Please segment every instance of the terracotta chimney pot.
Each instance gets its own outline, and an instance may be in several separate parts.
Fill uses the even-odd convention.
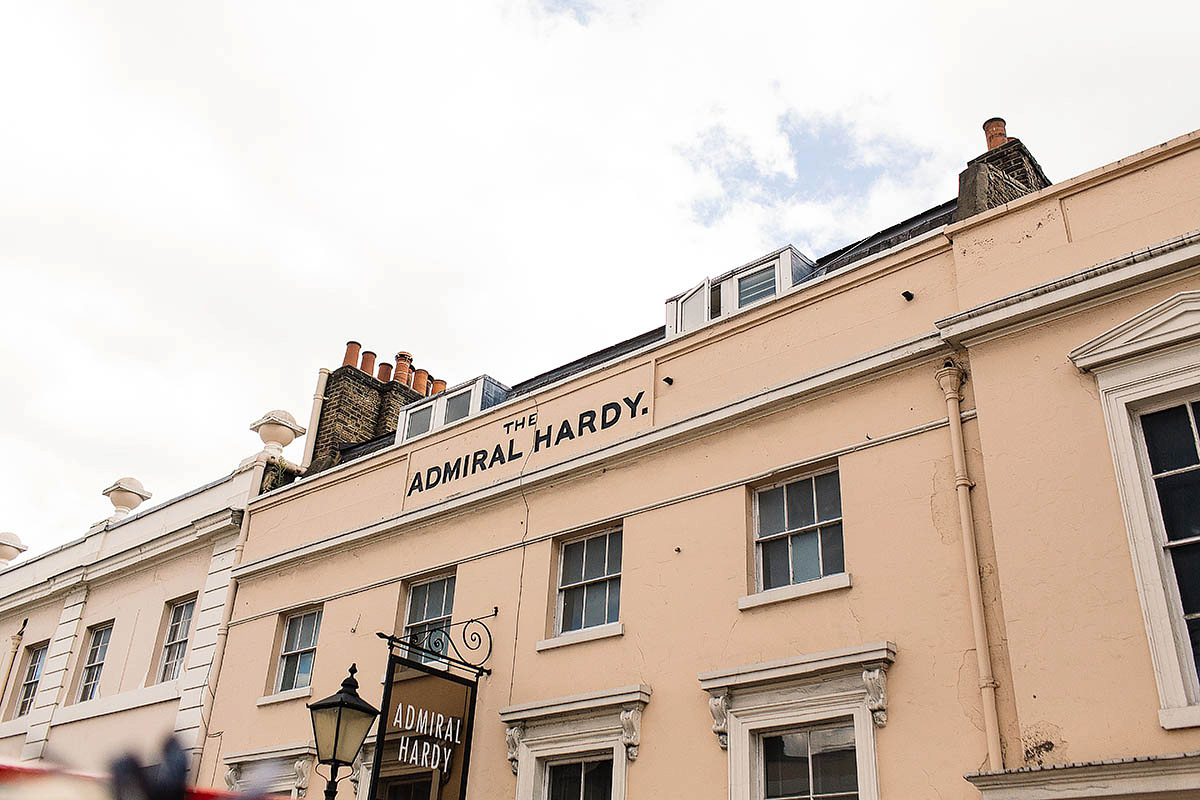
[[[375,365],[376,355],[373,351],[364,351],[362,354],[360,368],[361,370],[369,375],[373,374]]]
[[[349,341],[346,345],[346,350],[342,366],[355,366],[358,362],[361,345],[355,341]]]
[[[983,125],[988,151],[1005,144],[1009,140],[1006,134],[1006,123],[1004,119],[996,117],[987,120]]]
[[[385,361],[378,364],[378,369],[377,378],[382,382],[391,382],[393,366]]]
[[[403,385],[407,386],[410,384],[412,375],[412,354],[401,351],[395,354],[395,380]]]
[[[423,368],[419,368],[414,371],[413,376],[412,387],[419,395],[424,396],[427,394],[429,376],[429,372]]]
[[[434,379],[432,382],[432,389],[431,394],[437,394],[445,390],[447,386],[447,382],[442,379]]]

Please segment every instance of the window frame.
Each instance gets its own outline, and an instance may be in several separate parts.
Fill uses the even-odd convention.
[[[617,625],[620,621],[621,615],[620,587],[624,562],[624,545],[623,526],[615,526],[558,541],[558,558],[555,597],[554,636],[560,636],[581,633],[608,625]],[[563,575],[565,564],[565,551],[568,546],[601,537],[609,537],[614,533],[621,534],[621,569],[614,573],[606,572],[603,576],[591,579],[584,578],[564,588]],[[606,587],[605,621],[594,625],[581,624],[578,628],[564,629],[563,625],[566,595],[567,590],[604,582],[608,583],[615,579],[618,583],[617,608],[617,619],[611,621],[607,619],[609,600],[608,591]],[[608,569],[609,553],[609,545],[606,540],[605,551],[605,568]],[[586,560],[586,543],[584,552]]]
[[[765,738],[804,732],[808,733],[833,728],[850,727],[855,733],[854,742],[857,786],[858,743],[852,715],[851,717],[836,717],[801,725],[791,725],[778,728],[759,729],[754,732],[752,745],[755,753],[757,771],[755,775],[755,784],[752,788],[754,800],[767,800],[764,770],[766,760],[765,749]],[[808,795],[810,799],[815,797],[812,775],[811,739],[810,738],[808,759],[810,780]],[[835,800],[846,793],[833,794],[825,793],[814,799],[821,800],[827,796]],[[859,794],[856,787],[854,794]],[[780,800],[775,797],[769,800]]]
[[[405,602],[402,629],[402,637],[406,642],[410,634],[410,629],[417,626],[427,626],[434,622],[445,620],[444,629],[448,630],[453,618],[453,596],[451,596],[451,609],[445,614],[445,592],[443,592],[443,616],[431,617],[413,622],[409,621],[415,589],[444,581],[453,581],[456,590],[457,582],[456,572],[452,571],[420,578],[409,584]],[[412,652],[406,649],[404,656],[423,665],[438,668],[444,668],[448,666],[446,661],[418,652]],[[436,630],[431,627],[427,630]]]
[[[191,635],[191,629],[195,620],[195,607],[197,598],[193,596],[169,604],[166,611],[162,645],[156,677],[156,683],[161,683],[176,680],[183,674]],[[192,609],[188,612],[187,621],[182,630],[182,638],[172,639],[171,634],[176,609],[180,609],[190,605]],[[171,648],[181,644],[182,648],[177,660],[175,674],[166,678],[165,671],[169,663],[168,655]]]
[[[766,484],[753,487],[752,508],[752,540],[754,567],[754,592],[761,594],[771,592],[797,594],[796,587],[804,587],[841,575],[848,575],[845,556],[845,516],[841,501],[842,495],[840,464],[812,469]],[[814,491],[814,523],[793,529],[788,528],[786,522],[783,530],[764,537],[760,535],[761,514],[760,509],[760,498],[763,493],[779,488],[784,489],[783,502],[786,516],[787,491],[785,487],[807,480],[813,481]],[[793,580],[793,560],[791,536],[808,531],[818,532],[818,564],[822,572],[815,577],[800,581]],[[786,538],[788,546],[789,583],[774,587],[766,588],[763,564],[763,543]],[[837,475],[839,514],[835,519],[819,520],[815,492],[815,479],[827,475]],[[825,573],[822,566],[825,558],[823,544],[819,533],[822,528],[836,524],[841,526],[842,550],[842,570]],[[844,582],[831,579],[830,584],[840,588]]]
[[[553,767],[574,764],[584,764],[604,761],[610,763],[613,773],[613,781],[615,782],[616,763],[611,753],[607,751],[593,751],[595,752],[556,756],[543,759],[541,770],[542,778],[542,796],[548,800],[550,796],[550,774]],[[610,791],[610,796],[608,800],[612,800],[614,792]],[[582,782],[581,784],[580,800],[582,800]]]
[[[1141,433],[1140,415],[1176,405],[1200,394],[1200,336],[1188,322],[1185,312],[1200,305],[1199,292],[1180,292],[1075,349],[1068,355],[1078,368],[1095,374],[1112,457],[1159,697],[1159,723],[1165,729],[1200,727],[1200,686],[1190,649],[1185,653],[1178,630],[1182,618],[1173,575],[1164,573],[1158,507],[1149,482],[1149,463]]]
[[[87,632],[88,644],[82,655],[79,688],[75,699],[79,703],[86,702],[100,698],[99,688],[104,666],[114,627],[114,621],[109,621],[89,627]],[[101,644],[97,647],[96,638],[103,633],[107,634]],[[94,656],[99,649],[100,659],[93,661]],[[94,678],[89,678],[89,672],[94,669]]]
[[[303,610],[292,612],[284,617],[281,627],[279,654],[276,664],[276,673],[273,685],[275,694],[294,691],[301,691],[311,688],[312,677],[315,671],[315,659],[318,648],[319,634],[323,613],[323,608],[308,608]],[[304,686],[297,686],[293,683],[291,687],[283,688],[283,682],[286,658],[294,654],[297,658],[307,652],[313,652],[312,665],[309,672],[309,683]],[[287,650],[288,627],[292,620],[298,619],[302,620],[310,614],[315,614],[314,628],[311,646],[292,650]]]
[[[49,646],[49,640],[26,647],[23,662],[21,682],[16,686],[13,720],[25,716],[33,709],[44,668]],[[35,657],[41,656],[36,663],[37,675],[31,680],[28,674],[35,665]],[[26,697],[26,689],[32,685],[32,691]]]

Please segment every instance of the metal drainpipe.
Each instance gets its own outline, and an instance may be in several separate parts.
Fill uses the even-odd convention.
[[[0,682],[0,700],[2,700],[8,686],[8,682],[19,650],[28,621],[27,617],[18,632],[10,637],[11,645],[11,650],[5,668],[3,678]]]
[[[213,702],[221,673],[227,637],[238,587],[237,579],[231,577],[227,589],[222,619],[218,629],[213,658],[202,699],[201,714],[197,745],[201,756],[206,743]],[[235,544],[232,565],[232,569],[240,564],[248,534],[250,515],[248,508],[243,510],[238,539]],[[247,505],[259,492],[267,462],[262,458],[258,458],[252,468]],[[196,763],[192,772],[192,780],[199,780],[199,763]]]
[[[971,493],[974,484],[968,476],[962,427],[960,389],[964,379],[964,372],[950,360],[934,374],[945,395],[955,473],[955,481],[962,535],[972,624],[977,660],[988,754],[989,770],[996,771],[1004,769],[997,713],[996,693],[997,683],[994,678],[990,658],[990,649],[984,613]]]
[[[325,392],[330,371],[322,367],[319,371],[317,385],[313,397],[313,405],[309,423],[304,455],[301,465],[302,469],[306,471],[310,465],[314,454],[318,427],[325,397]]]

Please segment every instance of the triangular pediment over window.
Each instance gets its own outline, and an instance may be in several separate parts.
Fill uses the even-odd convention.
[[[1080,370],[1086,371],[1135,358],[1145,353],[1161,351],[1176,345],[1200,340],[1200,291],[1185,291],[1157,304],[1084,344],[1069,353],[1069,357]]]

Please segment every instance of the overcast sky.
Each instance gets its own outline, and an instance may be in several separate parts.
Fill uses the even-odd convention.
[[[1191,1],[1126,3],[702,2],[695,0],[449,2],[58,2],[3,3],[0,13],[0,357],[0,530],[17,531],[35,554],[77,537],[112,510],[100,491],[123,474],[140,478],[159,502],[220,476],[261,446],[247,426],[270,408],[286,408],[306,425],[319,366],[338,367],[347,338],[388,358],[399,348],[450,384],[485,372],[508,384],[661,324],[666,297],[789,242],[815,257],[954,196],[958,170],[985,147],[980,123],[999,114],[1057,182],[1200,126],[1193,84],[1200,5]]]

